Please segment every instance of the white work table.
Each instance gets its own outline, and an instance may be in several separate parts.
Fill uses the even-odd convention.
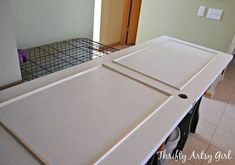
[[[164,141],[216,78],[228,64],[232,58],[230,55],[183,41],[170,37],[164,36],[145,43],[125,49],[91,61],[17,86],[0,92],[0,164],[46,164],[65,165],[88,164],[144,164]],[[178,94],[185,94],[188,98],[182,99]]]

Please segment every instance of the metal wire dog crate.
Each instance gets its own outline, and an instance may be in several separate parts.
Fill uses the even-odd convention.
[[[117,51],[119,49],[112,48],[107,46],[91,40],[87,38],[77,38],[45,45],[33,48],[27,49],[26,51],[29,57],[27,61],[21,64],[21,69],[22,77],[23,81],[28,81],[48,74],[67,68],[86,62],[98,57]]]

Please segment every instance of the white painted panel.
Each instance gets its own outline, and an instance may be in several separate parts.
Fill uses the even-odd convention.
[[[42,160],[48,160],[53,164],[90,164],[95,162],[97,164],[144,164],[165,140],[190,109],[195,102],[199,99],[210,85],[228,64],[233,57],[227,54],[169,37],[164,36],[139,45],[128,48],[83,64],[73,68],[69,68],[58,72],[15,87],[0,93],[0,121],[32,151]],[[179,91],[178,87],[172,86],[143,73],[134,70],[117,63],[112,62],[115,58],[117,62],[127,59],[132,56],[143,56],[149,57],[144,63],[145,58],[139,58],[139,65],[141,69],[146,69],[148,65],[154,63],[150,60],[157,60],[159,65],[169,63],[168,65],[162,65],[161,74],[179,72],[186,60],[192,66],[186,65],[189,71],[183,71],[176,75],[182,78],[183,89]],[[177,95],[181,93],[185,94],[189,97],[183,100]],[[155,54],[153,48],[156,53],[157,59],[153,58],[151,54]],[[2,144],[8,139],[0,139]],[[183,81],[185,77],[192,80]],[[171,56],[175,60],[175,64],[172,60]],[[15,150],[18,146],[12,146]],[[185,75],[192,72],[192,75]],[[175,71],[171,71],[172,67]],[[5,154],[4,157],[9,158]]]
[[[26,149],[22,147],[22,145],[15,140],[0,124],[0,163],[2,165],[40,165],[40,163],[35,159],[33,157]]]
[[[140,51],[135,52],[117,59],[113,61],[119,64],[136,71],[154,79],[164,83],[170,86],[180,90],[195,76],[208,64],[216,57],[217,53],[202,49],[172,40],[168,40],[164,42],[156,45],[153,45]]]
[[[21,81],[21,76],[19,63],[16,45],[15,36],[14,31],[11,24],[9,12],[9,1],[7,0],[1,0],[0,3],[0,88],[16,82]]]
[[[132,131],[145,119],[159,108],[169,99],[170,95],[162,93],[147,86],[137,82],[116,72],[110,70],[104,67],[96,67],[96,68],[78,75],[62,83],[58,83],[51,87],[41,91],[28,97],[23,98],[1,108],[0,113],[1,119],[13,128],[25,140],[30,144],[47,160],[51,163],[56,165],[73,164],[90,164],[94,162],[116,144],[123,138]]]

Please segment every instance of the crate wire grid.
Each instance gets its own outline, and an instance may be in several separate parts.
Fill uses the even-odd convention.
[[[118,50],[94,41],[87,38],[77,38],[45,45],[27,49],[26,51],[29,55],[29,59],[25,62],[20,65],[22,77],[23,81],[29,81],[63,69],[78,65],[104,55],[114,52]]]

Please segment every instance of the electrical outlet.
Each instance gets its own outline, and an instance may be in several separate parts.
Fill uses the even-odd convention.
[[[204,16],[206,8],[205,6],[200,6],[198,10],[197,16],[202,16],[200,17]]]
[[[222,16],[223,12],[223,10],[211,8],[210,7],[207,14],[207,18],[208,18],[216,20],[220,20]]]

